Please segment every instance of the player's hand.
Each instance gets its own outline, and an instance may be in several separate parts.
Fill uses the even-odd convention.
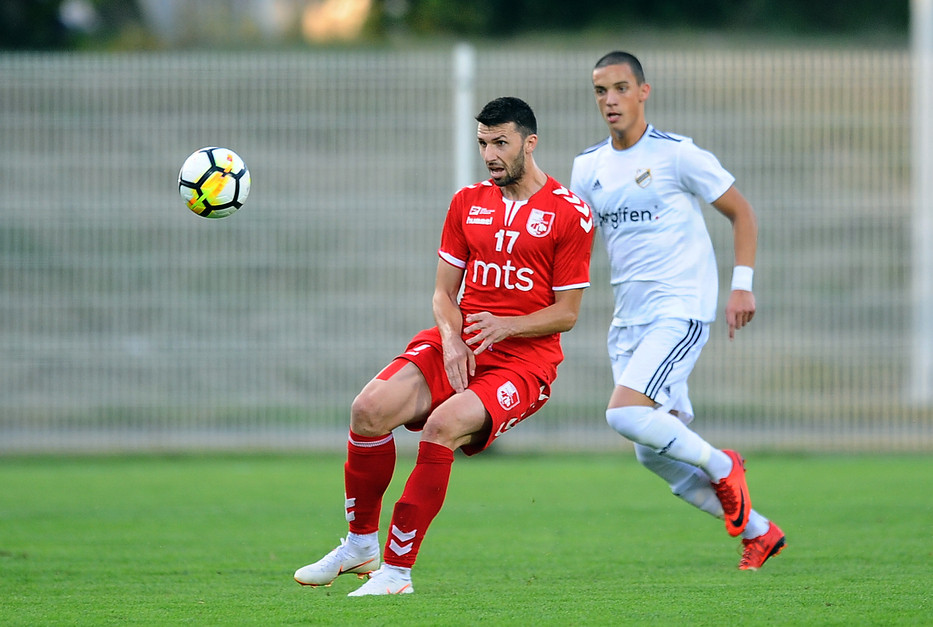
[[[750,291],[740,290],[733,290],[730,295],[725,311],[729,332],[729,340],[734,339],[735,331],[742,328],[752,320],[756,311],[756,306],[754,294]]]
[[[466,389],[470,379],[475,373],[476,364],[474,354],[461,339],[457,338],[451,341],[444,341],[443,346],[444,367],[449,383],[456,393],[462,392]]]
[[[468,346],[473,347],[473,355],[479,355],[494,343],[512,336],[512,331],[505,319],[495,316],[488,312],[480,312],[474,314],[470,314],[465,318],[468,326],[464,328],[464,333],[468,335],[473,334],[466,342]]]

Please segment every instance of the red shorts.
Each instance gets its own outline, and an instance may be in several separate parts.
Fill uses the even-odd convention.
[[[466,455],[473,455],[487,449],[494,440],[542,407],[550,396],[550,381],[546,381],[533,374],[525,361],[488,349],[476,357],[476,371],[466,387],[478,396],[492,420],[492,427],[485,443],[461,447]],[[448,380],[444,366],[442,344],[437,327],[420,332],[412,338],[405,351],[380,373],[379,378],[388,379],[406,360],[417,366],[426,380],[432,396],[431,411],[455,394]],[[423,429],[425,421],[405,425],[409,430],[416,431]]]

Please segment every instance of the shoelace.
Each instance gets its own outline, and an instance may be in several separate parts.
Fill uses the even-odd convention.
[[[740,562],[740,566],[745,566],[756,563],[761,561],[760,558],[764,553],[764,549],[759,546],[759,543],[752,541],[748,541],[747,545],[743,540],[744,548]]]
[[[722,481],[713,485],[718,498],[723,507],[724,512],[728,515],[730,515],[738,509],[738,501],[734,492],[728,488],[725,478]]]

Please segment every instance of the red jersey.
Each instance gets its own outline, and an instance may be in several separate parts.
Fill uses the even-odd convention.
[[[446,262],[465,271],[460,307],[463,315],[486,311],[498,316],[526,315],[552,305],[556,291],[589,287],[589,264],[594,228],[593,219],[588,205],[549,176],[545,185],[526,201],[513,201],[504,198],[500,189],[490,180],[462,188],[452,199],[442,233],[439,255]],[[550,382],[556,375],[556,368],[563,358],[558,334],[531,338],[509,338],[489,347],[493,353],[500,351],[540,366],[542,375]]]

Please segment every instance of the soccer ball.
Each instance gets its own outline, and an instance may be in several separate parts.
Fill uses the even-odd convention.
[[[217,147],[205,147],[191,154],[182,165],[178,178],[179,192],[191,211],[202,217],[209,218],[221,218],[229,216],[238,210],[247,199],[250,189],[250,174],[243,160],[235,153],[229,149]]]

